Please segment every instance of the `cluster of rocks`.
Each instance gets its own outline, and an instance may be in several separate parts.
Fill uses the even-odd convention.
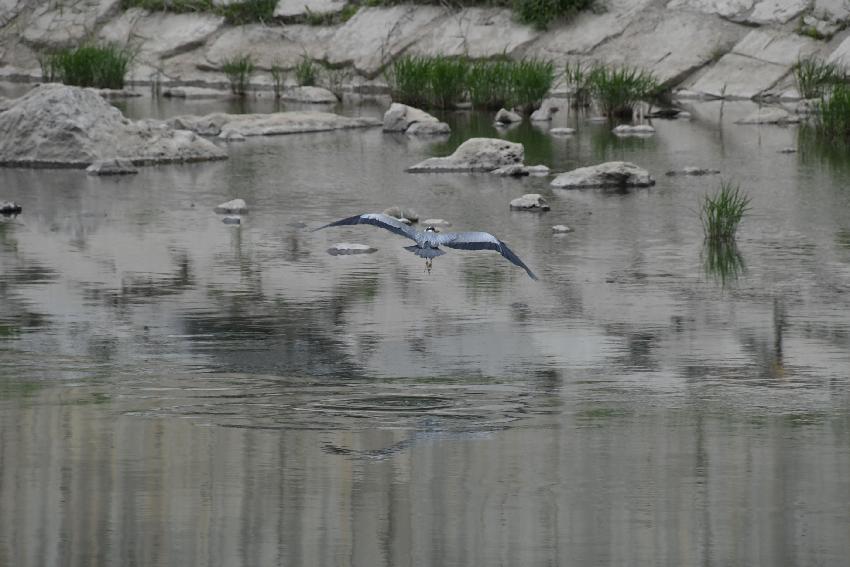
[[[383,116],[383,132],[399,132],[414,136],[423,136],[446,135],[450,133],[450,128],[448,124],[440,121],[435,117],[419,109],[399,103],[393,103]]]

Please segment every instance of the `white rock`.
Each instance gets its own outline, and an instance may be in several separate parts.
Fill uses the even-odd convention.
[[[560,136],[565,136],[574,135],[576,131],[575,129],[566,127],[555,127],[557,128],[552,128],[548,131],[551,135]]]
[[[494,121],[499,124],[508,124],[517,123],[522,121],[522,116],[515,112],[502,108],[497,113],[495,117]]]
[[[248,212],[248,208],[246,203],[242,198],[237,198],[219,205],[214,208],[214,212],[221,214],[243,214]]]
[[[33,167],[85,167],[97,160],[120,158],[130,159],[136,164],[196,161],[227,158],[227,153],[211,142],[187,131],[178,130],[148,121],[133,121],[124,117],[121,112],[98,95],[86,89],[56,84],[46,84],[35,88],[20,98],[12,108],[0,114],[0,131],[5,133],[0,139],[0,164]]]
[[[552,120],[552,116],[566,103],[566,99],[558,99],[548,98],[543,100],[539,108],[532,113],[530,117],[531,121],[543,122]]]
[[[547,201],[539,194],[526,194],[521,197],[514,199],[510,202],[510,208],[515,210],[538,211],[547,211],[551,209]]]
[[[451,130],[449,125],[444,122],[415,122],[404,132],[408,135],[413,136],[440,136],[450,134]]]
[[[565,188],[610,187],[625,187],[633,186],[642,187],[654,185],[655,181],[647,170],[643,169],[632,163],[616,161],[603,163],[598,165],[579,168],[559,175],[551,182],[552,187]]]
[[[121,0],[68,0],[64,2],[29,2],[27,8],[28,16],[21,21],[22,37],[31,46],[54,48],[77,44],[87,37],[91,30],[104,23],[120,9]],[[1,22],[4,16],[0,16]]]
[[[375,253],[377,249],[364,244],[352,243],[336,243],[326,251],[331,255],[343,255],[366,254]]]
[[[283,91],[281,94],[281,100],[314,104],[334,104],[338,102],[337,97],[329,90],[321,87],[311,86],[297,86]]]
[[[285,19],[313,14],[319,15],[340,13],[347,4],[347,0],[279,0],[273,14],[275,18],[281,18]]]
[[[745,21],[754,24],[784,24],[797,17],[805,11],[810,6],[810,0],[762,0],[756,4],[752,12]]]
[[[274,65],[290,71],[306,57],[318,61],[325,60],[328,46],[337,28],[332,26],[315,26],[291,24],[284,26],[257,24],[231,26],[226,28],[212,40],[205,53],[205,62],[200,63],[220,70],[224,62],[235,57],[245,55],[250,56],[257,69],[269,70]]]
[[[573,229],[565,225],[554,225],[551,230],[555,233],[561,234],[566,233],[573,232]]]
[[[753,7],[754,0],[672,0],[667,4],[667,8],[671,10],[678,9],[687,9],[728,18],[732,18],[745,13]]]
[[[133,164],[131,160],[118,158],[113,159],[99,160],[94,162],[86,168],[86,172],[91,175],[115,175],[134,174],[138,173],[138,169]]]
[[[525,166],[528,175],[532,176],[541,177],[549,175],[551,170],[548,166],[540,164],[540,165],[529,166]]]
[[[762,107],[746,117],[735,122],[738,124],[786,124],[797,123],[801,120],[798,115],[790,113],[785,109],[777,107]]]
[[[614,128],[612,132],[617,135],[640,135],[647,136],[655,133],[655,128],[650,125],[642,124],[644,125],[627,125],[623,124]]]
[[[406,105],[399,103],[392,103],[390,107],[385,113],[383,119],[383,131],[388,132],[406,132],[410,126],[417,123],[429,123],[436,124],[440,121],[435,117],[422,110]]]
[[[445,157],[437,157],[428,159],[407,169],[408,172],[443,172],[466,171],[490,171],[506,165],[522,163],[524,155],[523,144],[513,143],[505,140],[492,138],[471,138],[460,145],[452,155]]]
[[[379,120],[363,117],[353,118],[330,113],[313,111],[291,111],[285,112],[262,114],[231,114],[217,113],[202,117],[182,116],[170,120],[170,123],[179,124],[202,135],[213,135],[229,136],[239,134],[246,137],[252,136],[281,135],[299,133],[328,131],[342,129],[371,127],[380,125]]]

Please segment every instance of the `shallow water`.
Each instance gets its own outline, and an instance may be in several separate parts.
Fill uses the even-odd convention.
[[[700,103],[692,121],[656,121],[654,138],[617,138],[584,117],[560,114],[554,125],[579,127],[578,136],[558,139],[529,124],[498,133],[483,114],[447,113],[456,133],[436,145],[370,130],[253,139],[229,146],[230,161],[145,168],[132,178],[95,178],[78,171],[0,170],[0,198],[19,201],[25,214],[0,223],[0,565],[710,565],[844,565],[850,553],[850,314],[850,171],[803,138],[795,155],[778,151],[798,144],[798,129],[734,125],[751,104]],[[615,158],[635,161],[656,175],[656,187],[629,191],[551,190],[546,179],[503,179],[484,174],[410,175],[402,169],[433,154],[445,154],[470,135],[500,135],[525,144],[528,163],[544,163],[559,171]],[[494,253],[452,251],[436,260],[430,274],[397,236],[365,226],[310,233],[308,227],[393,205],[412,207],[423,217],[446,217],[457,230],[492,230],[542,278],[538,283]],[[666,177],[663,172],[691,165],[717,168],[752,196],[752,212],[741,225],[736,252],[705,249],[697,210],[699,196],[718,187],[721,177]],[[227,105],[144,99],[121,103],[130,116],[163,116],[223,109]],[[509,200],[530,191],[545,194],[553,210],[543,215],[509,211]],[[211,208],[239,196],[252,206],[241,226],[226,226]],[[334,242],[361,242],[379,249],[368,256],[331,256],[325,251]],[[380,106],[343,106],[344,113],[380,115]],[[231,111],[271,111],[275,103],[262,100]],[[566,224],[576,231],[554,236],[554,224]]]

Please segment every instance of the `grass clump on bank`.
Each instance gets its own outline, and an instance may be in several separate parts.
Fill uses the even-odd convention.
[[[238,55],[228,59],[224,60],[222,64],[222,70],[226,75],[230,84],[231,91],[235,94],[242,95],[246,93],[254,67],[253,61],[251,55]]]
[[[720,189],[713,195],[704,195],[700,210],[700,214],[706,238],[713,241],[729,241],[734,240],[738,226],[744,215],[748,212],[750,199],[746,194],[741,192],[739,186],[722,180]]]
[[[533,59],[518,61],[503,59],[488,61],[472,61],[467,58],[404,56],[394,62],[388,74],[392,96],[395,101],[414,106],[440,108],[448,108],[459,102],[467,100],[476,108],[492,110],[504,107],[531,109],[540,103],[555,81],[554,65],[550,62]]]
[[[821,97],[830,90],[832,86],[841,83],[845,80],[845,74],[838,66],[816,57],[812,57],[798,60],[793,67],[794,76],[800,95],[804,98],[817,98]]]
[[[44,80],[50,82],[56,81],[73,86],[119,89],[124,87],[125,77],[134,54],[128,49],[110,44],[95,45],[85,44],[78,47],[61,49],[43,55],[40,60]]]
[[[583,10],[590,8],[595,0],[514,0],[512,6],[515,13],[520,21],[531,25],[538,29],[546,29],[550,23],[570,17]]]
[[[816,104],[815,126],[818,133],[822,138],[845,142],[850,141],[850,86],[843,84],[837,84],[830,89],[828,95],[823,97]]]
[[[301,61],[296,66],[294,70],[296,80],[299,86],[315,86],[317,79],[317,69],[312,60],[307,57],[303,57]]]
[[[609,118],[631,118],[635,107],[640,102],[652,98],[657,95],[660,89],[660,85],[652,73],[628,66],[610,67],[603,65],[596,65],[587,72],[587,87],[591,96],[599,105],[602,112]]]

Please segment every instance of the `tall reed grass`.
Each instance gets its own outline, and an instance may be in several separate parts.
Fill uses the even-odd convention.
[[[794,77],[800,95],[804,98],[819,98],[825,94],[835,85],[845,80],[845,74],[837,65],[826,62],[822,59],[815,57],[798,59],[793,68]]]
[[[580,11],[591,7],[595,0],[513,0],[513,9],[519,20],[540,29],[546,29],[551,23],[571,17]]]
[[[296,66],[294,70],[296,81],[301,86],[312,86],[316,85],[317,77],[317,69],[312,60],[305,56]]]
[[[659,91],[660,85],[652,73],[628,66],[611,67],[599,64],[593,67],[588,73],[587,80],[590,93],[593,98],[599,105],[603,113],[610,118],[631,118],[635,107],[639,102],[654,97]]]
[[[251,75],[254,70],[254,64],[251,56],[247,54],[242,55],[237,55],[229,59],[223,60],[222,69],[230,83],[231,90],[234,94],[243,95],[246,93],[250,80]]]
[[[710,240],[734,240],[740,222],[749,209],[750,198],[746,194],[741,192],[739,185],[722,180],[720,188],[714,195],[704,195],[700,208],[700,214],[706,238]]]
[[[125,77],[134,55],[129,49],[111,44],[86,44],[73,48],[66,48],[44,54],[40,59],[44,81],[57,81],[74,86],[120,89],[124,87]]]
[[[493,110],[503,107],[512,107],[527,110],[539,104],[551,88],[555,79],[554,66],[551,62],[533,59],[518,61],[503,59],[487,61],[472,61],[466,58],[411,56],[404,56],[394,62],[388,73],[393,99],[406,104],[423,107],[447,108],[461,101],[468,100],[477,108]]]
[[[843,84],[835,84],[827,95],[815,104],[816,111],[814,123],[819,136],[834,140],[850,141],[850,86]]]

